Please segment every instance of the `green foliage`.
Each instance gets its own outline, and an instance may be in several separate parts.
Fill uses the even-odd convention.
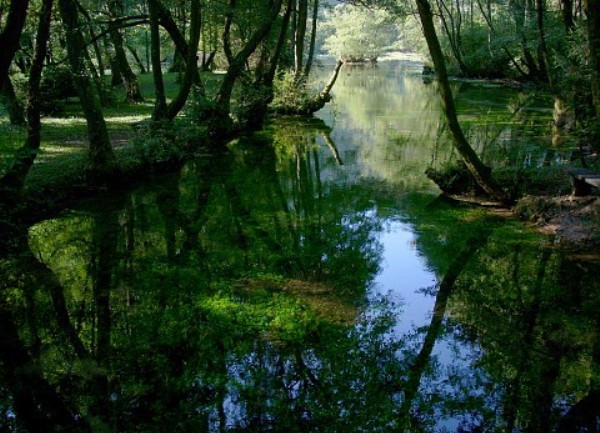
[[[500,78],[506,77],[507,72],[510,68],[510,59],[507,53],[503,49],[498,39],[490,39],[489,30],[486,26],[473,25],[463,30],[461,36],[463,59],[469,70],[471,77]]]
[[[131,143],[142,163],[150,165],[157,164],[172,163],[180,160],[186,155],[187,149],[186,137],[176,134],[176,127],[170,122],[146,122],[138,125],[136,133],[131,140]]]
[[[345,4],[341,4],[326,12],[324,20],[322,24],[323,28],[329,35],[325,40],[324,48],[332,55],[345,61],[353,62],[376,61],[379,56],[385,52],[388,47],[396,41],[398,36],[398,31],[395,25],[393,16],[384,9],[374,8],[367,8]]]
[[[316,95],[318,94],[318,89],[314,86],[307,84],[305,80],[298,80],[292,70],[286,70],[280,72],[277,76],[274,83],[274,97],[269,107],[274,113],[311,113],[310,108]]]
[[[44,114],[56,114],[63,111],[66,99],[78,96],[75,89],[72,74],[69,68],[63,65],[57,65],[55,66],[47,66],[44,70],[40,87],[40,93],[41,109]]]
[[[231,102],[232,106],[231,113],[231,117],[235,123],[241,127],[250,130],[256,130],[263,124],[255,125],[255,121],[262,121],[270,94],[270,90],[264,86],[254,82],[250,76],[243,76],[235,86]]]
[[[317,315],[296,299],[283,293],[274,293],[268,288],[272,283],[267,282],[267,287],[262,287],[259,280],[253,283],[246,283],[238,289],[230,286],[226,283],[215,283],[219,290],[216,294],[201,300],[198,305],[203,314],[209,322],[218,327],[217,332],[233,337],[242,338],[247,335],[261,335],[273,342],[284,344],[299,344],[306,341],[317,330],[318,322]]]

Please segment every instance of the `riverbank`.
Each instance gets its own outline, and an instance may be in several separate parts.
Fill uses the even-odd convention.
[[[600,197],[596,196],[577,197],[570,195],[562,196],[526,196],[518,201],[513,211],[519,218],[532,223],[537,230],[547,235],[554,236],[556,244],[570,250],[581,251],[591,251],[596,249],[600,244]],[[600,256],[595,256],[596,260],[600,259]]]

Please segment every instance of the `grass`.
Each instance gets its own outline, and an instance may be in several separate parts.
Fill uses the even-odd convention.
[[[26,189],[31,192],[52,190],[67,188],[80,181],[87,159],[88,146],[87,127],[78,100],[74,99],[65,101],[65,109],[60,115],[43,117],[40,151],[26,181]],[[122,86],[114,87],[112,94],[114,103],[103,108],[104,115],[111,140],[120,163],[128,165],[127,158],[133,154],[128,145],[131,138],[135,136],[135,126],[151,117],[154,105],[154,88],[151,74],[138,75],[141,91],[146,100],[141,103],[133,104],[125,102],[125,94]],[[26,137],[26,128],[11,126],[7,115],[0,106],[0,177],[10,164],[15,150],[23,144]],[[164,73],[165,90],[168,100],[174,97],[179,89],[176,73]],[[204,78],[208,90],[216,89],[219,78],[208,73]]]

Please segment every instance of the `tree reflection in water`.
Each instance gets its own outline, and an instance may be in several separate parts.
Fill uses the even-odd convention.
[[[346,162],[322,125],[289,125],[233,145],[228,153],[198,159],[153,184],[84,205],[64,215],[3,237],[1,324],[1,367],[0,406],[4,431],[259,431],[314,432],[441,431],[444,427],[459,431],[594,431],[598,405],[598,289],[596,264],[576,262],[549,248],[540,248],[540,239],[523,234],[516,225],[423,196],[396,193],[371,182],[341,180],[332,174]],[[386,300],[375,300],[371,288],[382,261],[381,235],[388,220],[402,214],[417,234],[416,247],[440,281],[431,291],[433,312],[428,325],[397,334],[398,309]],[[455,344],[456,352],[443,355],[442,342]]]

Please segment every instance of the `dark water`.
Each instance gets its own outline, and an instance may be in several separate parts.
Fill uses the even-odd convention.
[[[312,121],[278,120],[258,135],[231,143],[227,155],[197,157],[178,172],[162,176],[140,188],[80,204],[11,237],[10,250],[0,262],[4,276],[0,301],[0,431],[186,432],[385,432],[408,431],[504,432],[597,431],[600,402],[600,292],[597,263],[576,260],[555,249],[553,239],[537,236],[519,222],[444,201],[422,173],[429,165],[445,165],[453,156],[446,139],[433,84],[425,85],[408,64],[390,63],[375,69],[345,70],[335,88],[337,102]],[[538,109],[543,101],[500,88],[463,83],[456,88],[466,128],[488,162],[522,166],[547,160],[550,112]]]

